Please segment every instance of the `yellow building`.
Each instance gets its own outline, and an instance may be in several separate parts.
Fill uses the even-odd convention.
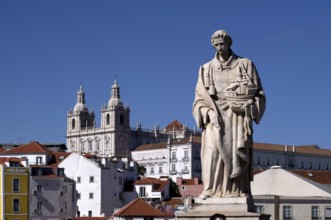
[[[23,159],[15,158],[0,158],[0,220],[29,220],[29,169],[27,166],[27,161]]]

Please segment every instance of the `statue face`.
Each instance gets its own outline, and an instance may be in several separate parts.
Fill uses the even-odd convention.
[[[229,48],[228,44],[224,43],[226,42],[220,42],[222,43],[218,43],[214,44],[214,47],[218,53],[222,54],[227,53],[229,52]]]

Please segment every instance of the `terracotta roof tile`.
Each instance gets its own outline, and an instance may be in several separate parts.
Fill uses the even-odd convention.
[[[177,197],[179,198],[171,198],[170,200],[164,201],[164,204],[167,205],[172,205],[170,206],[177,205],[181,205],[185,204],[183,202],[183,198],[181,197]]]
[[[167,184],[170,184],[170,181],[168,180],[161,180],[154,178],[148,177],[143,179],[135,181],[134,185],[153,185],[153,192],[161,192]]]
[[[0,156],[0,164],[4,164],[6,162],[16,162],[21,163],[22,159],[21,158],[11,157],[7,157],[1,158]]]
[[[19,146],[9,150],[2,152],[1,154],[9,155],[16,154],[40,154],[40,153],[44,154],[48,154],[53,155],[53,152],[48,149],[48,148],[37,142],[34,142],[34,141],[27,144]]]
[[[194,179],[182,179],[182,185],[197,185]],[[201,184],[201,181],[198,180],[198,182],[197,180],[198,184]]]
[[[329,170],[290,170],[290,172],[292,172],[306,178],[318,183],[323,184],[331,184],[331,171]]]
[[[165,127],[165,130],[168,131],[174,131],[172,130],[180,131],[185,129],[185,127],[182,123],[177,120],[175,120],[173,121]]]
[[[140,198],[138,198],[132,201],[114,214],[114,216],[119,217],[165,217],[166,215],[162,212],[149,204],[142,199]]]
[[[64,159],[72,153],[73,152],[54,152],[55,159],[55,163],[58,164]]]

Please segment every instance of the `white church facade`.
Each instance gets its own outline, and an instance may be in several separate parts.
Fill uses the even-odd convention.
[[[66,143],[69,151],[74,152],[83,152],[105,157],[128,157],[129,153],[128,149],[130,142],[130,110],[128,106],[124,106],[120,98],[120,89],[116,81],[115,81],[113,85],[110,99],[107,106],[103,106],[101,110],[101,127],[97,129],[95,121],[95,116],[94,112],[89,112],[88,108],[85,102],[85,94],[81,86],[77,94],[77,102],[73,110],[68,112],[67,117],[67,132]]]
[[[197,131],[189,129],[177,120],[175,120],[168,125],[162,130],[157,124],[154,129],[143,129],[140,121],[135,128],[130,128],[130,110],[129,106],[124,106],[120,96],[120,88],[118,84],[115,80],[111,90],[111,96],[107,105],[102,106],[101,111],[101,120],[100,127],[96,127],[95,114],[93,111],[89,111],[85,99],[85,93],[81,86],[77,93],[77,101],[72,111],[67,112],[67,123],[66,144],[69,152],[77,152],[88,153],[103,157],[113,157],[122,158],[131,156],[130,152],[140,145],[167,142],[169,137],[173,140],[181,140],[188,137],[193,133],[194,135]]]

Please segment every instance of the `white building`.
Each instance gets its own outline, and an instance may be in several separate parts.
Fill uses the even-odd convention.
[[[125,198],[123,198],[124,183],[128,180],[132,181],[136,179],[137,174],[133,162],[125,162],[118,160],[113,160],[105,158],[99,158],[89,155],[89,158],[79,153],[72,153],[61,162],[58,166],[65,169],[65,175],[70,178],[76,180],[77,200],[77,217],[82,216],[111,216],[115,209],[121,208],[125,203]]]
[[[30,143],[4,151],[0,153],[0,157],[15,157],[26,158],[28,161],[29,165],[47,165],[51,160],[54,156],[53,152],[39,143],[34,141],[31,141]]]
[[[180,141],[172,142],[170,140],[166,143],[147,144],[137,147],[131,154],[132,159],[140,165],[145,167],[146,171],[145,176],[159,178],[162,176],[170,176],[174,182],[178,176],[186,179],[190,179],[196,177],[201,178],[201,167],[200,154],[201,138],[197,136],[191,136]]]
[[[147,177],[140,180],[135,181],[134,185],[135,187],[136,192],[139,198],[145,199],[149,200],[162,201],[169,199],[170,199],[170,180],[166,178],[161,178],[159,179]]]

